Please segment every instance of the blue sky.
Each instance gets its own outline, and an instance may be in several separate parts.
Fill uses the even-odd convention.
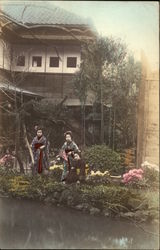
[[[153,69],[159,65],[159,9],[158,2],[146,1],[115,1],[117,2],[109,1],[49,1],[52,3],[81,16],[91,18],[99,34],[109,36],[118,37],[122,39],[127,45],[129,50],[135,55],[135,58],[140,59],[141,48],[143,49],[147,57],[150,64]]]

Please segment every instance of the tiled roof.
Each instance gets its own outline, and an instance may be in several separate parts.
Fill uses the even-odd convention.
[[[39,95],[33,92],[23,89],[20,88],[15,86],[6,79],[1,77],[0,78],[0,89],[4,90],[5,91],[12,91],[16,92],[15,91],[19,93],[23,93],[27,95],[35,96],[39,96]]]
[[[91,20],[83,18],[80,17],[72,13],[54,5],[53,3],[49,3],[45,1],[40,1],[42,2],[16,2],[1,2],[1,10],[8,16],[18,22],[23,24],[32,25],[37,25],[35,24],[44,25],[62,24],[69,25],[87,25],[91,26]]]

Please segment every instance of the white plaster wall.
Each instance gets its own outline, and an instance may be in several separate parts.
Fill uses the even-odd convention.
[[[32,72],[45,72],[45,60],[46,48],[41,46],[42,47],[39,47],[35,46],[37,47],[32,47],[32,48],[29,54],[29,71]],[[41,56],[42,58],[42,62],[41,67],[33,67],[32,64],[32,57],[34,56]]]
[[[16,66],[16,65],[15,61],[13,66],[12,64],[13,69],[16,71],[38,72],[55,73],[75,73],[78,69],[79,71],[80,61],[80,47],[76,46],[56,46],[56,48],[60,57],[59,66],[60,67],[49,67],[50,57],[56,57],[57,55],[54,45],[49,47],[41,46],[30,46],[26,45],[24,46],[13,46],[13,49],[15,57],[19,55],[25,55],[25,66]],[[77,67],[75,68],[67,68],[67,57],[77,57]],[[41,67],[32,67],[32,57],[34,56],[42,56],[42,63]]]
[[[1,40],[0,43],[0,67],[4,68],[5,69],[10,70],[10,44],[5,41]]]
[[[62,73],[63,66],[64,60],[64,52],[63,47],[57,46],[53,47],[52,45],[52,47],[48,47],[47,50],[46,66],[46,72],[55,73]],[[50,63],[50,57],[58,57],[58,54],[60,58],[59,61],[59,67],[49,67]]]
[[[0,40],[0,68],[3,68],[3,42],[4,41]]]
[[[64,57],[63,72],[66,73],[74,73],[79,69],[80,65],[80,48],[76,46],[65,46],[64,49]],[[77,57],[77,64],[76,68],[67,68],[67,57]]]

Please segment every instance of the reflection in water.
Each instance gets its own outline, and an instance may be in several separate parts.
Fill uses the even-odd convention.
[[[94,249],[158,249],[158,237],[145,233],[141,229],[134,226],[133,224],[119,220],[91,216],[80,212],[64,208],[47,205],[38,202],[0,198],[0,248],[10,248],[14,249],[21,248],[25,249],[30,248],[39,248],[44,249],[48,248],[55,249],[74,249],[78,248],[85,249],[89,248]],[[146,228],[151,231],[157,232],[158,229],[152,225],[146,225]]]

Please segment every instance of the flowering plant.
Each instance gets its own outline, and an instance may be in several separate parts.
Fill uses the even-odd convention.
[[[153,188],[159,188],[159,166],[154,164],[148,163],[150,162],[145,161],[145,162],[141,164],[142,170],[143,168],[145,180],[147,185]]]
[[[144,171],[140,168],[138,169],[133,169],[131,170],[127,173],[123,174],[123,178],[122,182],[127,185],[132,185],[137,184],[141,181],[143,180],[143,175]]]

